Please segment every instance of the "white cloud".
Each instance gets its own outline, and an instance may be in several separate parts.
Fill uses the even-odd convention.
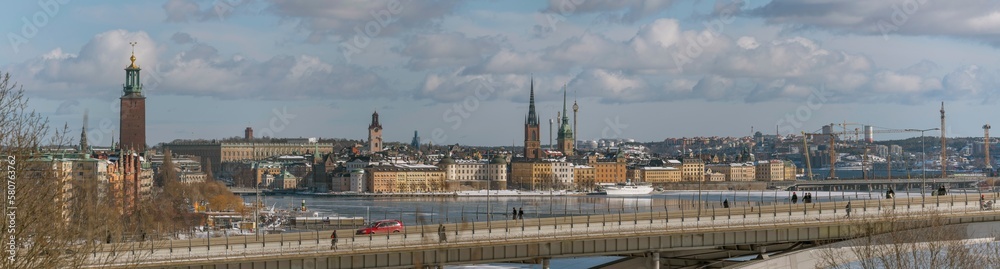
[[[137,64],[142,68],[141,74],[145,95],[151,96],[168,94],[213,97],[225,99],[261,99],[288,100],[324,97],[343,99],[390,97],[392,91],[375,73],[353,66],[336,65],[325,62],[316,56],[304,55],[296,56],[278,55],[261,62],[241,55],[221,55],[216,48],[205,44],[195,43],[162,62],[158,56],[164,49],[144,32],[130,32],[123,30],[114,30],[95,35],[77,54],[66,53],[59,49],[26,62],[13,65],[10,69],[21,70],[28,73],[14,73],[17,79],[31,95],[59,100],[86,97],[108,98],[120,95],[124,69],[129,64],[130,42],[138,42],[136,49]]]
[[[942,1],[911,0],[852,1],[804,0],[773,0],[767,4],[750,12],[751,15],[762,17],[769,23],[790,25],[801,28],[820,28],[834,31],[874,35],[883,35],[948,36],[978,41],[1000,47],[1000,6],[995,0],[964,0]]]
[[[334,41],[349,39],[360,32],[372,38],[392,35],[411,30],[436,25],[442,17],[452,13],[460,2],[453,0],[402,1],[398,0],[357,0],[335,1],[291,0],[269,0],[269,6],[264,10],[297,24],[299,28],[308,33],[308,42],[323,42],[334,36]]]
[[[401,50],[401,54],[410,57],[407,67],[413,70],[422,70],[440,67],[468,66],[482,62],[486,56],[494,53],[499,50],[500,37],[486,37],[470,38],[460,33],[435,33],[433,34],[420,34],[409,38],[403,42],[405,47]]]
[[[672,5],[673,0],[549,0],[547,7],[543,9],[543,12],[559,14],[565,16],[576,14],[596,13],[601,15],[605,20],[613,22],[632,23],[644,18],[654,16],[667,9]]]

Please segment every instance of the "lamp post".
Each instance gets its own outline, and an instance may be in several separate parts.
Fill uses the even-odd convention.
[[[905,129],[908,131],[917,131],[921,132],[921,147],[922,153],[921,157],[922,171],[922,178],[920,190],[921,196],[922,207],[924,206],[925,200],[926,174],[926,160],[924,142],[924,132],[928,131],[937,130],[941,130],[938,128],[933,128],[929,129],[921,129],[923,130],[915,129]]]
[[[487,170],[487,218],[488,228],[491,229],[491,220],[490,222],[491,214],[490,194],[491,188],[491,177],[490,173],[492,169],[490,160],[488,160],[486,164]]]

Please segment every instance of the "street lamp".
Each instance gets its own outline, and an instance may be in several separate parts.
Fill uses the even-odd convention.
[[[937,130],[941,130],[938,128],[932,128],[930,129],[905,129],[908,131],[917,131],[921,132],[921,147],[922,153],[921,157],[922,169],[922,180],[920,190],[922,202],[922,207],[924,207],[925,199],[926,172],[926,160],[924,142],[924,132],[928,131]]]

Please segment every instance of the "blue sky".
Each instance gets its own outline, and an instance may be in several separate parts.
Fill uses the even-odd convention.
[[[578,139],[627,138],[650,142],[676,136],[749,136],[751,128],[784,134],[814,131],[831,122],[855,122],[887,128],[937,128],[940,102],[946,102],[949,136],[978,136],[997,113],[997,96],[1000,86],[1000,2],[989,0],[935,1],[911,0],[857,1],[798,0],[694,1],[656,0],[435,1],[178,0],[148,1],[91,1],[47,0],[8,2],[0,12],[6,42],[0,43],[0,72],[9,72],[28,94],[33,109],[49,117],[53,123],[78,129],[87,110],[92,144],[108,144],[119,123],[117,105],[131,48],[128,43],[134,41],[147,97],[147,135],[151,144],[182,138],[217,138],[241,135],[245,126],[277,137],[329,137],[364,138],[372,110],[379,110],[387,141],[409,141],[415,129],[435,144],[520,145],[531,76],[535,83],[539,112],[544,122],[561,110],[562,86],[568,87],[570,101],[580,103]]]

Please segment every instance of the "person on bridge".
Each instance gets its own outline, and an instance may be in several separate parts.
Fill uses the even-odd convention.
[[[797,196],[796,192],[793,192],[792,196],[791,197],[791,202],[794,204],[796,204],[798,200],[798,196]]]
[[[331,237],[331,250],[338,248],[336,247],[338,240],[336,232],[337,231],[333,231],[331,234],[330,239]]]
[[[851,203],[849,200],[846,206],[846,212],[847,216],[845,216],[849,218],[851,213]]]
[[[941,196],[946,195],[946,188],[942,185],[941,185],[938,190],[938,194],[936,195]]]
[[[515,220],[519,219],[518,218],[518,211],[516,207],[513,207],[512,215],[512,219]]]
[[[438,233],[440,242],[447,242],[447,238],[446,229],[444,225],[443,224],[439,224]]]
[[[985,196],[981,194],[980,202],[979,200],[981,210],[985,210],[986,209],[985,202]]]
[[[887,190],[886,195],[886,199],[893,199],[894,197],[894,191],[892,189],[888,189],[890,190]]]
[[[523,207],[521,207],[518,212],[518,218],[523,220],[524,210],[523,212]]]
[[[723,202],[723,207],[725,208],[729,208],[729,203],[728,199],[725,199]]]
[[[810,203],[812,202],[812,198],[811,194],[807,192],[803,196],[803,202],[806,203]]]

